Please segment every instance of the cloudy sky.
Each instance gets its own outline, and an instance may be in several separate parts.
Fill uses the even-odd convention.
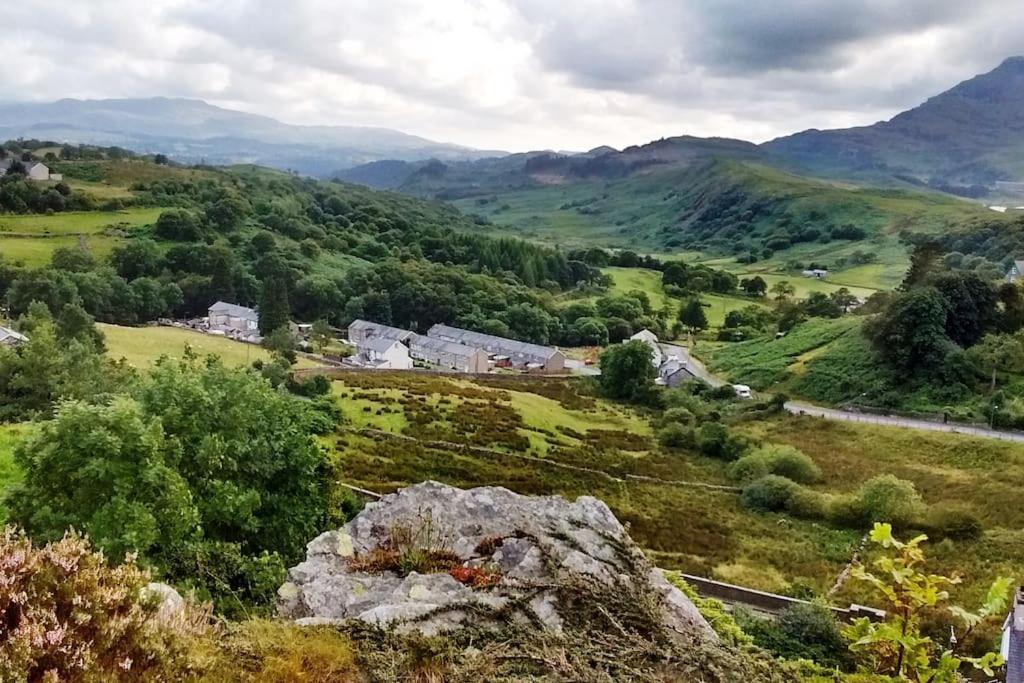
[[[521,150],[545,148],[582,150],[601,144],[621,146],[679,134],[730,136],[759,141],[811,127],[842,127],[885,119],[975,74],[993,69],[1007,56],[1024,53],[1024,17],[1017,0],[501,0],[13,0],[0,2],[0,22],[4,35],[0,90],[8,100],[166,96],[193,97],[299,124],[375,125],[482,148]]]

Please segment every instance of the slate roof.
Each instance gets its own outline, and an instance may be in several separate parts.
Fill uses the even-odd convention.
[[[349,330],[359,330],[365,332],[369,336],[381,337],[401,341],[405,341],[414,336],[414,332],[400,328],[359,319],[352,322],[349,326]]]
[[[27,342],[29,338],[7,327],[0,326],[0,343],[6,343],[12,340],[19,342]]]
[[[546,361],[559,352],[556,348],[518,341],[496,336],[462,329],[440,324],[436,324],[428,330],[427,336],[444,339],[468,346],[484,349],[491,353],[499,353],[540,359]]]
[[[397,340],[384,337],[370,337],[358,344],[358,348],[371,350],[380,353],[385,353],[397,344],[401,346],[401,343]]]
[[[410,346],[411,350],[416,351],[422,349],[448,354],[461,357],[470,357],[482,351],[481,349],[453,342],[438,338],[426,337],[417,335],[410,342]]]
[[[208,308],[208,314],[218,313],[258,322],[258,313],[253,309],[239,305],[222,301],[218,301]]]

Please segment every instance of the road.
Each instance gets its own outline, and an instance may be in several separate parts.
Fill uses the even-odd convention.
[[[789,413],[818,417],[831,420],[875,424],[883,426],[938,432],[952,433],[1024,443],[1024,433],[1003,431],[954,423],[942,423],[896,416],[874,415],[821,407],[799,402],[787,402],[784,407]]]

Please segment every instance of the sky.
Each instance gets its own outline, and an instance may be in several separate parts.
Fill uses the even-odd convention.
[[[226,107],[272,116],[288,123],[379,126],[483,149],[522,151],[534,149],[585,150],[600,145],[624,146],[676,135],[736,137],[757,142],[805,129],[863,125],[888,118],[972,76],[993,69],[1006,57],[1024,54],[1024,15],[1017,0],[506,0],[14,0],[0,3],[4,42],[0,92],[13,101],[50,101],[66,97],[85,98],[170,96],[197,98]]]

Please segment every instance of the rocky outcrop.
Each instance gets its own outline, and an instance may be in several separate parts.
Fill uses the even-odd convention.
[[[342,529],[326,532],[308,544],[306,560],[290,570],[288,580],[279,590],[279,613],[303,624],[333,623],[353,619],[402,632],[415,631],[429,635],[466,627],[483,628],[513,619],[556,634],[577,615],[564,602],[579,593],[625,599],[648,602],[665,632],[692,640],[714,641],[714,633],[690,601],[651,566],[607,506],[593,497],[580,497],[574,503],[557,496],[541,497],[522,496],[497,486],[463,490],[431,481],[401,490],[369,505]]]

